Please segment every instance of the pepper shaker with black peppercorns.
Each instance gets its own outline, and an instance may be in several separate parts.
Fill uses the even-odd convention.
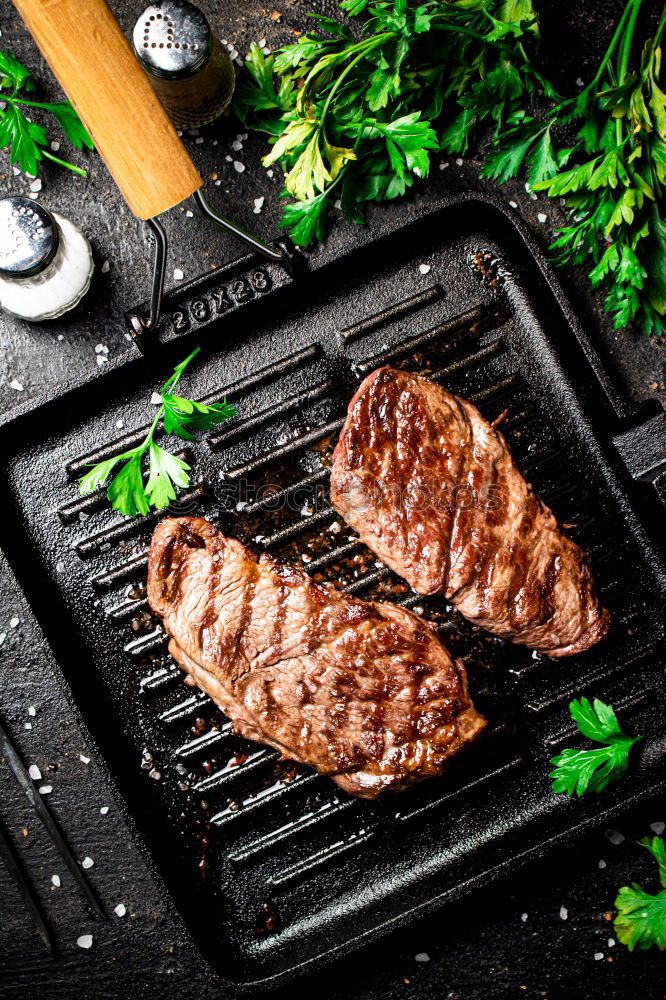
[[[174,125],[179,128],[193,128],[210,123],[220,115],[230,103],[235,84],[235,71],[229,55],[212,32],[205,16],[198,8],[184,0],[159,0],[145,9],[135,24],[133,38],[135,52],[157,95]]]

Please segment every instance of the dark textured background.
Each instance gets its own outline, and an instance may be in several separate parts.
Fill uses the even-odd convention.
[[[36,761],[54,789],[48,801],[79,857],[89,854],[96,862],[89,874],[108,910],[123,901],[128,915],[105,923],[90,918],[56,854],[4,765],[0,765],[0,818],[17,847],[50,918],[60,950],[56,961],[47,958],[4,869],[0,865],[0,998],[78,998],[220,997],[220,987],[169,915],[106,788],[97,762],[82,763],[78,754],[88,753],[74,713],[50,671],[48,655],[26,660],[22,640],[35,625],[3,562],[0,566],[0,631],[8,634],[0,649],[0,710],[28,762]],[[666,997],[666,961],[660,953],[628,953],[621,945],[609,946],[613,933],[609,918],[617,887],[634,879],[655,890],[654,864],[633,842],[650,831],[648,824],[666,820],[666,803],[656,802],[619,823],[626,841],[614,847],[601,830],[551,856],[550,860],[370,949],[305,983],[307,990],[326,1000],[397,997],[470,1000],[513,996],[618,1000]],[[0,406],[5,410],[29,406],[55,392],[86,369],[97,370],[96,345],[105,344],[112,359],[134,349],[125,339],[123,311],[146,298],[151,256],[142,231],[96,158],[73,154],[77,162],[90,161],[90,175],[85,181],[45,166],[40,201],[79,222],[92,240],[98,267],[91,294],[75,312],[56,324],[34,327],[0,314]],[[269,180],[259,161],[264,148],[262,137],[250,137],[239,154],[229,148],[239,130],[233,121],[202,131],[204,141],[186,140],[215,202],[234,219],[270,239],[277,232],[279,180]],[[621,4],[606,0],[586,5],[542,1],[540,7],[546,69],[565,89],[573,89],[577,76],[587,80],[609,37]],[[599,299],[588,295],[582,274],[563,274],[568,290],[619,383],[637,400],[663,393],[663,345],[628,331],[613,331],[603,315]],[[234,41],[242,54],[253,40],[265,38],[273,48],[303,28],[305,10],[332,13],[336,5],[326,0],[276,0],[265,7],[254,0],[220,0],[202,3],[220,37]],[[371,211],[365,231],[341,222],[319,256],[358,243],[396,213],[411,219],[445,192],[484,187],[474,160],[438,170],[436,160],[432,178],[408,201]],[[168,285],[177,266],[188,278],[238,255],[240,248],[198,217],[175,209],[165,219],[171,243]],[[40,93],[48,99],[58,91],[8,0],[0,0],[0,47],[14,51],[40,79]],[[545,243],[558,220],[557,207],[543,199],[531,200],[519,181],[502,189]],[[1,192],[26,193],[30,180],[12,173],[3,155]],[[115,0],[111,5],[128,33],[144,3]],[[645,1],[643,28],[653,21],[662,5]],[[90,952],[77,948],[76,937],[89,932],[95,936]],[[241,176],[225,158],[229,152],[247,165]],[[266,196],[262,214],[253,214],[253,198]],[[51,874],[61,874],[62,888],[51,888]],[[539,211],[549,216],[545,225],[537,221]]]

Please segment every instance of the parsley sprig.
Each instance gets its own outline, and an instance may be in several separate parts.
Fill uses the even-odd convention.
[[[429,172],[431,152],[442,148],[453,154],[470,150],[488,121],[497,130],[514,117],[521,104],[540,92],[555,94],[535,68],[527,51],[537,40],[536,17],[531,0],[375,0],[342,0],[339,7],[351,17],[367,14],[357,39],[348,24],[312,14],[318,28],[267,58],[253,45],[247,60],[248,77],[240,85],[235,109],[247,126],[267,132],[273,145],[263,164],[281,164],[285,179],[285,195],[296,199],[285,208],[282,224],[297,245],[306,246],[325,236],[329,208],[335,195],[346,218],[362,223],[365,203],[395,199]]]
[[[636,883],[620,888],[615,903],[618,912],[613,923],[619,940],[632,951],[637,947],[642,950],[655,946],[660,950],[666,950],[666,847],[662,838],[655,836],[652,840],[645,838],[638,842],[651,853],[657,862],[662,891],[652,895]]]
[[[144,441],[133,449],[95,464],[79,481],[80,493],[87,495],[102,486],[119,463],[125,463],[109,484],[106,494],[113,508],[126,516],[146,515],[151,508],[163,509],[176,499],[175,487],[184,488],[189,485],[189,464],[158,445],[154,440],[161,420],[166,434],[173,435],[188,440],[193,440],[192,431],[209,429],[235,415],[237,409],[225,400],[222,404],[208,405],[174,394],[175,389],[187,367],[199,352],[198,347],[177,366],[160,391],[161,404]],[[144,484],[143,459],[148,454],[148,477]]]
[[[554,198],[564,198],[569,218],[552,245],[556,262],[587,266],[591,286],[607,286],[605,306],[618,329],[634,321],[647,333],[666,334],[666,94],[661,88],[661,41],[666,23],[666,6],[663,11],[654,37],[645,42],[638,67],[629,68],[635,29],[642,0],[629,0],[593,80],[575,97],[558,100],[545,116],[535,118],[520,111],[498,136],[482,170],[482,176],[507,181],[525,165],[532,188]]]
[[[4,107],[0,111],[0,147],[9,146],[11,164],[18,164],[22,171],[33,176],[37,174],[38,162],[45,158],[82,176],[87,176],[84,169],[56,156],[47,148],[49,144],[45,129],[28,118],[23,108],[47,111],[55,117],[65,135],[76,149],[93,148],[93,142],[70,102],[44,103],[29,100],[18,94],[22,92],[29,93],[35,91],[35,81],[29,71],[10,53],[0,51],[0,101],[4,102]]]
[[[549,775],[553,780],[553,790],[557,793],[580,796],[587,792],[602,792],[609,784],[622,779],[627,769],[630,748],[642,737],[629,737],[622,731],[612,707],[597,699],[591,704],[587,697],[570,702],[569,710],[580,732],[589,739],[601,744],[596,748],[579,750],[574,748],[568,748],[550,761],[556,767]]]

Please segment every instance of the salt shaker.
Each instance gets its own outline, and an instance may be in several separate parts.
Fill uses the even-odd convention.
[[[193,128],[210,123],[220,115],[230,103],[235,83],[234,67],[228,54],[214,35],[204,14],[198,8],[184,0],[160,0],[146,8],[136,22],[133,33],[134,48],[139,61],[150,80],[157,95],[175,127],[184,129]]]
[[[30,321],[41,321],[58,317],[78,304],[89,288],[94,267],[90,244],[81,230],[76,224],[30,199],[22,197],[10,197],[0,200],[0,308],[14,315]]]

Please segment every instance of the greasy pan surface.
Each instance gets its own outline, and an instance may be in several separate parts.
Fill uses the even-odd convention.
[[[382,929],[470,888],[633,797],[653,793],[664,776],[664,677],[657,601],[660,564],[638,512],[639,498],[608,443],[615,413],[577,339],[577,329],[511,223],[491,203],[455,203],[372,246],[259,297],[237,314],[177,336],[183,320],[167,316],[170,342],[154,353],[5,426],[0,433],[3,460],[1,540],[159,875],[203,952],[230,981],[266,985],[325,955],[349,949]],[[146,552],[157,517],[128,522],[110,510],[102,495],[79,500],[75,480],[86,460],[125,449],[127,437],[151,420],[150,393],[196,342],[206,350],[182,387],[197,398],[227,394],[239,405],[237,418],[187,447],[193,482],[176,513],[203,514],[256,551],[265,549],[365,598],[401,602],[439,624],[445,644],[467,663],[472,697],[490,725],[442,777],[376,802],[353,799],[305,766],[278,764],[276,752],[231,735],[229,723],[207,698],[184,685],[145,602]],[[585,654],[554,662],[475,629],[438,598],[418,598],[358,542],[327,502],[327,469],[348,402],[364,375],[385,362],[424,372],[475,404],[490,421],[508,409],[503,429],[518,466],[591,558],[602,599],[616,622],[611,636]],[[645,735],[632,777],[597,798],[574,803],[549,793],[548,759],[573,737],[566,704],[582,692],[614,702],[628,728]],[[179,295],[187,312],[187,286]]]

